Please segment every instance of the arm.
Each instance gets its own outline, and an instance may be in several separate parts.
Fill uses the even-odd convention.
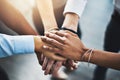
[[[76,32],[77,32],[77,28],[79,19],[78,15],[73,13],[66,13],[64,21],[62,27],[64,27],[72,30]]]
[[[52,0],[36,0],[37,7],[39,11],[41,17],[44,27],[44,32],[48,32],[52,29],[58,28],[54,13],[53,8]],[[45,72],[46,75],[52,73],[50,74],[55,74],[59,69],[62,65],[62,61],[56,61],[51,59],[56,58],[58,60],[65,60],[65,58],[59,56],[55,56],[54,53],[48,52],[46,51],[43,53],[46,57],[48,57],[43,60],[42,69],[46,71]]]
[[[79,21],[77,20],[78,19],[74,17],[74,19],[72,19],[72,17],[70,22],[70,17],[69,19],[70,16],[67,16],[67,14],[72,14],[73,13],[79,16],[79,18],[80,18],[82,14],[87,1],[88,0],[78,0],[76,1],[72,0],[68,0],[68,2],[67,3],[64,11],[65,19],[64,24],[63,22],[63,27],[65,27],[69,29],[71,29],[75,31],[77,31],[77,25],[74,25],[78,23],[76,23],[74,23],[74,21],[73,21],[71,20],[74,20],[76,21],[75,22]],[[120,55],[119,54],[115,54],[110,52],[101,51],[97,50],[94,50],[94,54],[95,54],[92,60],[91,61],[91,62],[99,65],[113,68],[120,69],[120,65],[117,64],[120,64]],[[73,23],[73,24],[69,23],[72,22]],[[115,59],[112,58],[113,56],[114,58]],[[67,18],[68,18],[69,18],[68,20]]]
[[[62,26],[75,31],[77,32],[77,28],[79,19],[80,18],[82,14],[84,9],[87,2],[87,0],[75,0],[77,1],[72,0],[68,0],[63,13],[65,17],[65,18],[64,22]]]
[[[90,61],[91,63],[96,64],[102,66],[111,68],[120,70],[120,54],[118,53],[110,52],[99,50],[94,50]],[[84,61],[87,62],[88,56],[84,57],[86,58]]]
[[[36,0],[36,2],[40,15],[41,16],[44,27],[45,31],[46,32],[52,29],[57,28],[57,24],[54,14],[53,7],[52,0]]]
[[[6,0],[0,0],[0,20],[4,22],[7,26],[19,34],[32,34],[30,35],[35,34],[36,36],[37,32],[35,32],[29,24],[21,13],[16,9]]]
[[[77,31],[77,25],[78,25],[79,16],[82,14],[84,6],[85,6],[86,2],[83,1],[83,0],[77,0],[78,2],[76,2],[72,0],[68,0],[67,5],[66,4],[65,11],[64,10],[65,20],[64,20],[63,27],[69,28],[68,29],[71,29],[75,31]],[[41,8],[41,10],[38,11],[41,11],[42,14],[43,12],[46,14],[47,14],[45,10],[43,10],[43,12],[42,11],[43,8],[42,7],[38,7],[38,8]],[[79,6],[79,3],[78,2],[80,2],[81,5],[84,3],[84,6],[82,6],[83,7]],[[46,20],[44,20],[44,22],[49,20],[47,20],[48,17],[45,18]],[[82,11],[80,11],[80,13],[79,13],[79,7],[81,7],[80,10],[82,10]],[[46,22],[46,24],[50,23],[50,22]],[[75,6],[77,5],[77,10]],[[43,14],[43,16],[46,16]],[[48,55],[50,55],[49,53]],[[40,0],[37,1],[40,1]],[[42,2],[41,5],[42,5]],[[48,24],[51,25],[51,24]],[[42,15],[41,16],[42,17]],[[80,15],[78,16],[78,15]],[[38,3],[38,2],[37,3]],[[40,3],[40,2],[39,2]],[[46,2],[47,3],[47,2]],[[45,4],[45,3],[44,3]],[[72,7],[71,7],[72,6]],[[47,7],[46,7],[47,8]],[[45,11],[45,12],[44,12]],[[44,18],[44,17],[43,17]],[[52,18],[53,19],[53,18]],[[52,21],[52,20],[51,20]],[[54,22],[55,23],[55,22]]]
[[[40,52],[43,44],[43,42],[42,42],[40,37],[36,36],[11,36],[3,34],[0,34],[0,58],[5,57],[11,56],[19,54],[30,54],[36,51],[39,52]]]
[[[115,53],[111,52],[109,52],[98,50],[93,50],[93,51],[91,58],[89,53],[88,55],[87,53],[87,55],[84,53],[90,49],[86,48],[78,37],[78,36],[72,33],[73,32],[68,32],[71,34],[61,32],[56,31],[54,34],[52,33],[45,34],[47,35],[47,38],[43,37],[42,40],[47,43],[51,45],[57,46],[55,47],[44,47],[44,49],[50,51],[59,53],[57,52],[61,53],[59,54],[69,59],[73,59],[74,60],[88,62],[89,56],[90,58],[90,64],[91,63],[93,63],[101,66],[108,67],[115,69],[116,69],[120,70],[120,54]],[[84,58],[83,56],[84,54]]]

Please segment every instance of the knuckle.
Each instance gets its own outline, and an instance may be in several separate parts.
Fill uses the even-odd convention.
[[[61,53],[61,50],[57,49],[56,48],[56,53]]]
[[[52,39],[50,39],[51,44],[53,42],[55,41]]]
[[[67,41],[68,40],[64,37],[63,36],[62,40],[65,44]]]
[[[69,37],[71,35],[69,33],[65,33],[65,37]]]
[[[57,52],[55,48],[52,48],[51,51],[53,52]]]
[[[56,30],[55,34],[59,34],[58,30],[57,32]]]
[[[51,51],[51,48],[50,47],[47,49]]]
[[[57,49],[55,48],[52,49],[53,52],[57,52]]]
[[[51,50],[51,47],[49,46],[46,48],[49,50]]]
[[[57,63],[56,66],[58,68],[62,67],[61,66],[61,63]]]
[[[51,61],[50,60],[49,65],[52,65],[54,63]]]
[[[54,59],[52,60],[56,59],[54,55],[50,57],[52,58],[50,59]]]
[[[57,49],[60,53],[64,48],[64,46],[62,45],[57,48]]]

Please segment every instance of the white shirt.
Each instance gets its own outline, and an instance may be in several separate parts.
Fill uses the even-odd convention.
[[[86,5],[87,1],[88,0],[68,0],[65,7],[63,15],[64,14],[65,16],[66,13],[71,12],[77,14],[80,18],[82,14]],[[116,10],[120,13],[120,0],[114,0],[114,5]]]
[[[88,0],[68,0],[65,7],[63,14],[65,15],[66,13],[71,12],[77,14],[80,18],[82,14],[86,5],[87,1]]]

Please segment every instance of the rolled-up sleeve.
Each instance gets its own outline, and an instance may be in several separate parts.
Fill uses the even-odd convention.
[[[2,34],[0,34],[0,58],[14,55],[19,54],[28,54],[29,52],[29,54],[34,52],[34,41],[33,36],[13,36]]]
[[[86,5],[87,1],[88,0],[68,0],[65,7],[63,14],[64,15],[69,12],[77,14],[80,18],[82,14]]]

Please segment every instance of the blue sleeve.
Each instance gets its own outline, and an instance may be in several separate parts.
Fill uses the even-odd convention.
[[[29,35],[25,36],[11,36],[3,34],[0,34],[0,58],[5,57],[6,57],[18,54],[28,54],[29,52],[29,54],[34,52],[34,41],[33,36],[27,36]]]

